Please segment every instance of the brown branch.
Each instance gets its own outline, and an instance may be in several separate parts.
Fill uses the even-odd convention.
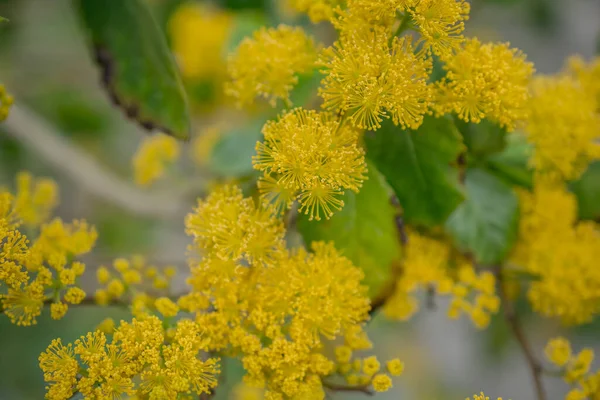
[[[532,379],[534,383],[536,396],[536,400],[546,400],[546,396],[542,381],[542,377],[543,369],[540,362],[537,359],[526,337],[519,319],[516,313],[514,305],[508,298],[504,286],[504,280],[501,266],[496,266],[495,271],[499,287],[499,294],[505,319],[509,327],[522,350],[531,373]]]
[[[369,396],[373,396],[374,392],[369,389],[369,385],[357,385],[355,386],[339,384],[323,381],[323,387],[331,391],[340,392],[358,392],[363,393]]]

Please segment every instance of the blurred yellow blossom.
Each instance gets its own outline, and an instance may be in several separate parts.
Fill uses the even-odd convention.
[[[180,146],[176,139],[170,136],[163,134],[155,134],[157,135],[148,136],[142,141],[132,161],[134,171],[135,183],[141,186],[149,186],[164,175],[166,168],[178,159],[180,152]]]
[[[15,209],[24,224],[31,226],[37,226],[47,220],[58,203],[58,190],[56,184],[53,180],[42,178],[35,180],[29,172],[23,171],[17,175],[16,182],[17,184],[15,198]]]
[[[313,23],[329,20],[333,17],[335,8],[343,4],[344,0],[285,0],[296,10],[307,14]]]
[[[7,92],[5,86],[2,84],[0,84],[0,122],[5,120],[8,116],[10,107],[11,107],[14,101],[13,97]]]
[[[374,376],[372,383],[373,387],[376,392],[384,392],[389,390],[392,386],[392,381],[390,377],[388,375],[384,374],[378,374]]]
[[[187,79],[218,79],[224,77],[226,56],[225,58],[226,45],[233,27],[233,15],[227,11],[202,3],[186,2],[179,6],[172,15],[169,21],[168,30],[171,38],[172,48],[178,62],[183,77]]]

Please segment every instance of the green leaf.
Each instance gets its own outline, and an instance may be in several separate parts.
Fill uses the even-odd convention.
[[[579,217],[583,219],[590,219],[600,221],[600,161],[597,161],[590,164],[585,172],[578,180],[571,183],[570,185],[572,192],[576,195],[578,204]]]
[[[451,119],[443,119],[426,118],[422,126],[416,131],[406,131],[396,127],[388,121],[376,133],[365,133],[365,140],[368,156],[382,173],[394,190],[404,210],[404,215],[407,222],[429,226],[442,224],[464,198],[459,187],[458,169],[452,166],[464,149],[460,135]]]
[[[509,183],[531,189],[533,186],[533,171],[529,166],[529,159],[533,151],[532,145],[528,143],[525,137],[517,133],[512,133],[506,137],[508,143],[502,152],[493,154],[488,157],[486,161],[486,169]]]
[[[517,235],[518,221],[518,198],[509,186],[494,176],[480,169],[468,169],[465,178],[467,198],[450,216],[446,224],[446,229],[453,238],[458,248],[473,255],[476,262],[489,265],[501,262],[506,256],[514,243]]]
[[[215,144],[210,157],[210,170],[217,174],[226,177],[238,177],[250,175],[254,172],[252,162],[252,158],[255,154],[256,143],[261,140],[261,130],[264,121],[256,121],[246,124],[244,128],[234,130],[226,134]]]
[[[363,269],[365,276],[364,282],[369,288],[369,293],[372,298],[376,297],[389,280],[391,276],[392,264],[400,255],[400,244],[395,223],[395,210],[390,201],[390,190],[383,177],[373,164],[369,162],[369,167],[368,179],[364,183],[358,194],[348,190],[343,198],[345,204],[342,210],[334,214],[329,220],[315,221],[309,221],[307,216],[298,215],[298,229],[307,245],[314,241],[333,241],[337,249],[357,266]]]
[[[484,158],[492,154],[502,151],[506,145],[506,129],[502,128],[498,125],[484,119],[479,124],[468,123],[456,118],[456,125],[462,135],[470,155],[476,158]]]
[[[0,16],[0,23],[9,22],[9,19],[8,19],[4,17]]]
[[[189,138],[190,132],[189,111],[184,89],[176,66],[168,47],[163,33],[157,25],[145,3],[141,0],[106,1],[102,0],[78,0],[81,17],[89,33],[92,50],[101,69],[102,80],[114,103],[122,108],[127,116],[134,119],[145,128],[151,130],[157,129],[184,140]]]

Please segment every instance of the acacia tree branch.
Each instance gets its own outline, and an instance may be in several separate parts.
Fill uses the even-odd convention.
[[[36,153],[55,169],[61,172],[88,192],[102,199],[118,206],[134,214],[158,218],[170,218],[177,215],[189,205],[187,199],[190,189],[160,192],[143,191],[123,180],[96,162],[93,157],[67,140],[48,122],[38,115],[22,105],[14,105],[2,127],[8,134],[32,151]]]
[[[505,319],[510,329],[518,343],[524,355],[530,371],[534,385],[537,400],[546,400],[546,394],[543,386],[542,379],[543,368],[535,356],[530,344],[527,339],[524,332],[513,303],[508,298],[505,290],[502,266],[496,266],[495,271],[499,287],[499,296],[501,301],[501,305]]]

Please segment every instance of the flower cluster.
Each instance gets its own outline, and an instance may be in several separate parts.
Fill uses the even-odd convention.
[[[135,182],[141,186],[148,186],[163,176],[166,168],[179,158],[180,151],[180,146],[176,139],[170,136],[162,134],[149,136],[144,139],[140,145],[132,161],[133,165]]]
[[[384,305],[384,312],[387,317],[392,319],[407,320],[418,311],[419,305],[415,296],[418,290],[432,290],[438,294],[452,296],[448,312],[449,318],[456,319],[463,313],[467,314],[471,319],[474,325],[481,329],[487,327],[490,321],[490,314],[496,313],[500,306],[500,301],[496,293],[494,275],[487,271],[477,273],[471,263],[458,256],[453,256],[450,247],[447,243],[412,232],[408,236],[405,257],[402,264],[402,270],[400,276],[397,280],[394,293]]]
[[[539,178],[535,184],[533,193],[522,193],[519,238],[512,260],[521,270],[535,277],[529,286],[528,297],[534,310],[546,316],[557,317],[568,323],[582,323],[590,321],[600,310],[600,270],[595,266],[600,254],[600,235],[594,223],[590,221],[577,222],[577,205],[574,196],[566,190],[566,186],[557,186]]]
[[[596,399],[600,394],[600,370],[594,372],[590,372],[590,368],[594,358],[594,351],[589,348],[585,348],[576,354],[572,353],[571,345],[567,339],[560,337],[550,340],[546,346],[545,351],[546,356],[553,366],[559,368],[558,374],[560,374],[566,383],[570,384],[573,388],[565,397],[566,400],[577,400]]]
[[[348,260],[340,255],[330,243],[314,242],[310,253],[303,249],[287,250],[283,241],[285,231],[273,208],[244,197],[237,187],[223,187],[198,204],[197,208],[186,220],[187,232],[195,238],[192,248],[203,258],[190,260],[192,275],[189,280],[192,290],[177,303],[184,311],[196,313],[196,321],[206,328],[210,350],[218,350],[230,355],[240,357],[247,372],[245,381],[255,386],[266,387],[266,399],[278,399],[282,396],[293,398],[323,398],[323,378],[335,373],[335,363],[323,354],[323,346],[330,340],[341,337],[350,351],[369,349],[371,345],[362,329],[362,324],[368,317],[369,303],[365,287],[360,284],[364,274]],[[374,376],[376,368],[364,383],[371,384],[378,390],[384,390],[391,385],[386,375]]]
[[[97,280],[100,286],[96,291],[94,297],[97,304],[102,305],[113,303],[131,304],[132,312],[135,316],[142,315],[158,308],[155,303],[158,297],[168,295],[172,279],[175,275],[177,270],[173,265],[162,268],[147,264],[142,256],[134,256],[130,260],[122,258],[114,260],[111,270],[103,265],[97,269],[96,274]]]
[[[441,58],[445,61],[444,69],[448,72],[445,78],[436,84],[437,97],[434,108],[439,115],[452,111],[456,112],[458,117],[468,122],[479,123],[484,117],[510,130],[513,130],[518,122],[523,121],[527,114],[527,102],[529,98],[528,86],[533,72],[533,65],[525,61],[525,56],[518,50],[510,48],[508,44],[482,44],[478,39],[471,39],[464,42],[463,46],[455,53]]]
[[[72,398],[76,393],[80,393],[86,398],[121,398],[125,396],[154,399],[175,399],[180,395],[209,393],[217,384],[216,377],[219,373],[218,359],[213,358],[203,359],[202,354],[207,348],[208,342],[203,333],[201,326],[189,320],[181,320],[171,331],[166,331],[160,319],[150,316],[145,318],[135,319],[130,323],[122,321],[120,325],[114,332],[110,343],[103,332],[96,331],[83,336],[72,344],[63,345],[60,339],[54,339],[48,348],[39,358],[40,367],[44,373],[44,380],[49,383],[47,398],[54,400],[64,400]]]
[[[345,189],[358,191],[365,177],[366,167],[363,150],[358,147],[358,132],[351,127],[337,120],[327,113],[320,113],[299,108],[286,113],[277,121],[269,121],[263,128],[264,141],[256,144],[257,155],[253,158],[254,168],[264,173],[258,184],[261,193],[280,210],[289,208],[296,198],[300,204],[300,210],[310,215],[310,219],[320,220],[323,214],[327,219],[332,216],[334,210],[340,210],[344,204],[340,197]]]
[[[225,88],[226,93],[236,99],[239,105],[250,104],[257,95],[267,99],[271,105],[275,106],[279,98],[289,105],[289,93],[298,80],[298,75],[308,72],[315,66],[316,58],[316,44],[302,29],[281,25],[276,28],[262,28],[254,34],[253,39],[245,38],[241,43],[236,51],[229,59],[228,68],[230,79]]]
[[[222,78],[226,67],[225,60],[224,48],[232,30],[233,14],[203,4],[185,3],[174,12],[169,21],[168,29],[172,40],[171,44],[182,74],[185,79],[196,80]]]
[[[67,313],[68,304],[79,304],[85,297],[85,292],[76,285],[78,277],[83,274],[85,267],[83,263],[76,261],[76,257],[89,252],[94,245],[97,235],[95,229],[83,221],[75,221],[70,225],[57,218],[47,223],[46,221],[56,203],[55,185],[51,180],[43,179],[32,182],[33,178],[27,173],[21,173],[18,178],[17,192],[15,196],[5,191],[0,191],[0,288],[4,290],[0,295],[1,310],[12,322],[18,325],[28,325],[35,324],[44,304],[50,303],[51,318],[60,319]],[[37,238],[31,242],[19,229],[22,222],[26,222],[29,229],[39,231]],[[35,187],[32,194],[31,186]]]
[[[576,179],[585,169],[590,162],[600,158],[600,144],[598,140],[600,128],[600,89],[596,81],[600,73],[600,58],[587,65],[580,59],[574,59],[571,63],[571,68],[556,76],[537,77],[532,86],[533,97],[529,103],[530,114],[525,129],[528,139],[535,147],[532,163],[536,170],[556,180],[567,180]]]
[[[395,124],[415,129],[422,123],[424,114],[427,112],[431,96],[431,90],[427,83],[430,61],[416,56],[413,52],[413,46],[408,38],[393,38],[390,45],[390,35],[387,29],[380,27],[360,27],[355,30],[342,34],[339,41],[323,52],[320,62],[325,68],[326,76],[323,80],[319,93],[324,100],[323,106],[342,115],[347,115],[355,127],[373,130],[380,128],[382,120],[391,116]]]
[[[490,400],[490,398],[483,393],[485,392],[480,392],[480,394],[474,394],[472,400]],[[501,396],[496,399],[498,400],[502,400]],[[468,398],[464,400],[471,400],[471,398]]]

